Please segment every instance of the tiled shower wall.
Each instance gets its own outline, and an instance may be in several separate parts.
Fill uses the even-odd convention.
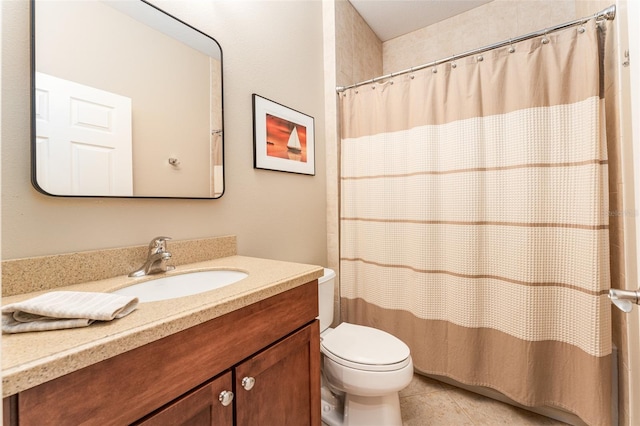
[[[329,82],[326,88],[326,120],[329,127],[329,116],[338,117],[337,97],[335,91],[335,86],[342,86],[372,78],[382,74],[382,43],[350,3],[345,0],[324,0],[323,8],[325,31],[325,81]],[[333,129],[326,130],[327,182],[327,226],[328,266],[336,271],[337,275],[336,283],[339,283],[339,205],[340,193],[339,176],[340,162],[339,158],[340,144],[339,133],[339,118]],[[335,295],[334,321],[338,321],[340,316],[339,289],[337,284]]]
[[[535,31],[557,24],[575,19],[576,9],[574,0],[554,1],[494,0],[477,8],[383,43],[383,73],[387,74],[448,57]]]
[[[382,43],[347,0],[334,0],[335,13],[335,81],[338,86],[347,85],[430,62],[568,21],[591,15],[609,6],[613,1],[594,0],[496,0],[443,21]],[[607,133],[610,163],[610,202],[611,274],[613,287],[625,288],[625,278],[623,224],[625,218],[617,212],[623,212],[623,180],[620,165],[620,139],[618,102],[620,95],[620,86],[617,81],[618,55],[614,31],[607,35],[607,47],[605,92],[608,128]],[[629,424],[628,412],[629,364],[626,317],[614,309],[613,314],[613,341],[619,350],[619,425]],[[339,262],[339,136],[332,145],[335,161],[326,163],[336,168],[332,171],[334,178],[327,183],[328,196],[329,264],[336,268]]]
[[[341,86],[350,84],[382,75],[383,71],[383,44],[349,2],[345,0],[336,0],[336,62],[337,84]]]

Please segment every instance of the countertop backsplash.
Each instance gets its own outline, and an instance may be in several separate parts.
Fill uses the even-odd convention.
[[[137,246],[35,257],[2,261],[2,296],[6,297],[21,294],[47,290],[85,282],[105,279],[127,274],[139,267],[147,258],[148,244]],[[182,265],[236,255],[237,251],[236,236],[223,236],[189,240],[168,240],[166,249],[172,253],[171,265]]]

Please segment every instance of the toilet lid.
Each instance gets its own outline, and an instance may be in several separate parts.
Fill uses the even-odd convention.
[[[328,357],[341,364],[367,370],[392,370],[401,368],[409,361],[410,351],[409,347],[399,339],[384,331],[369,327],[346,323],[341,323],[339,326],[322,338],[321,344],[322,350]]]

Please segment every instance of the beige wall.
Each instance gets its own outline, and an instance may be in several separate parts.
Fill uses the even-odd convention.
[[[30,184],[29,137],[29,14],[27,1],[2,1],[2,28],[2,252],[5,259],[143,244],[156,235],[167,235],[177,239],[184,239],[233,234],[238,235],[238,253],[245,255],[318,264],[326,263],[325,181],[322,16],[321,2],[242,1],[167,1],[153,0],[154,4],[217,39],[223,50],[226,194],[218,200],[114,199],[76,199],[47,197],[36,192]],[[252,93],[256,93],[315,117],[316,157],[316,177],[253,169]]]
[[[625,225],[626,281],[627,289],[637,290],[640,285],[638,266],[640,262],[640,212],[640,121],[636,119],[640,113],[640,74],[638,67],[640,63],[636,60],[630,61],[629,58],[640,58],[640,28],[637,24],[640,20],[640,4],[635,0],[617,0],[619,19],[626,21],[620,23],[620,44],[618,62],[628,65],[619,67],[621,85],[620,100],[623,126],[621,146],[623,147],[623,175],[626,182],[633,182],[633,185],[625,185],[624,191],[625,209]],[[638,370],[640,359],[640,309],[635,308],[629,315],[627,332],[629,347],[629,369],[632,373]],[[629,424],[640,424],[640,384],[635,373],[634,376],[629,375],[629,393],[628,410]],[[625,49],[630,52],[628,59],[624,54]],[[626,25],[628,32],[622,27]]]
[[[637,154],[637,134],[632,131],[633,119],[637,114],[632,113],[631,85],[633,78],[638,73],[628,63],[624,53],[630,49],[631,41],[637,42],[637,38],[629,32],[637,30],[635,23],[638,19],[627,18],[627,8],[633,2],[617,1],[617,12],[615,22],[608,33],[609,41],[604,50],[609,52],[605,70],[605,94],[607,113],[607,135],[610,146],[610,157],[615,156],[619,160],[616,168],[612,169],[610,186],[611,200],[610,210],[614,212],[610,222],[612,270],[612,286],[633,290],[638,290],[637,237],[638,227],[638,197],[633,194],[638,192],[638,167],[640,163],[632,157]],[[637,406],[640,394],[636,371],[640,366],[639,329],[640,323],[637,308],[627,315],[614,308],[613,320],[614,342],[619,347],[619,409],[621,425],[634,425],[640,423]],[[584,10],[588,13],[606,7],[608,2],[588,2],[589,8]]]

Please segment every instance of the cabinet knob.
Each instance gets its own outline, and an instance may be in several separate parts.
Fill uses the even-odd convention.
[[[255,383],[255,378],[251,377],[244,377],[241,382],[242,387],[246,390],[250,390],[254,387]]]
[[[227,406],[230,405],[233,400],[234,397],[234,393],[226,390],[221,392],[219,396],[219,400],[223,406]]]

